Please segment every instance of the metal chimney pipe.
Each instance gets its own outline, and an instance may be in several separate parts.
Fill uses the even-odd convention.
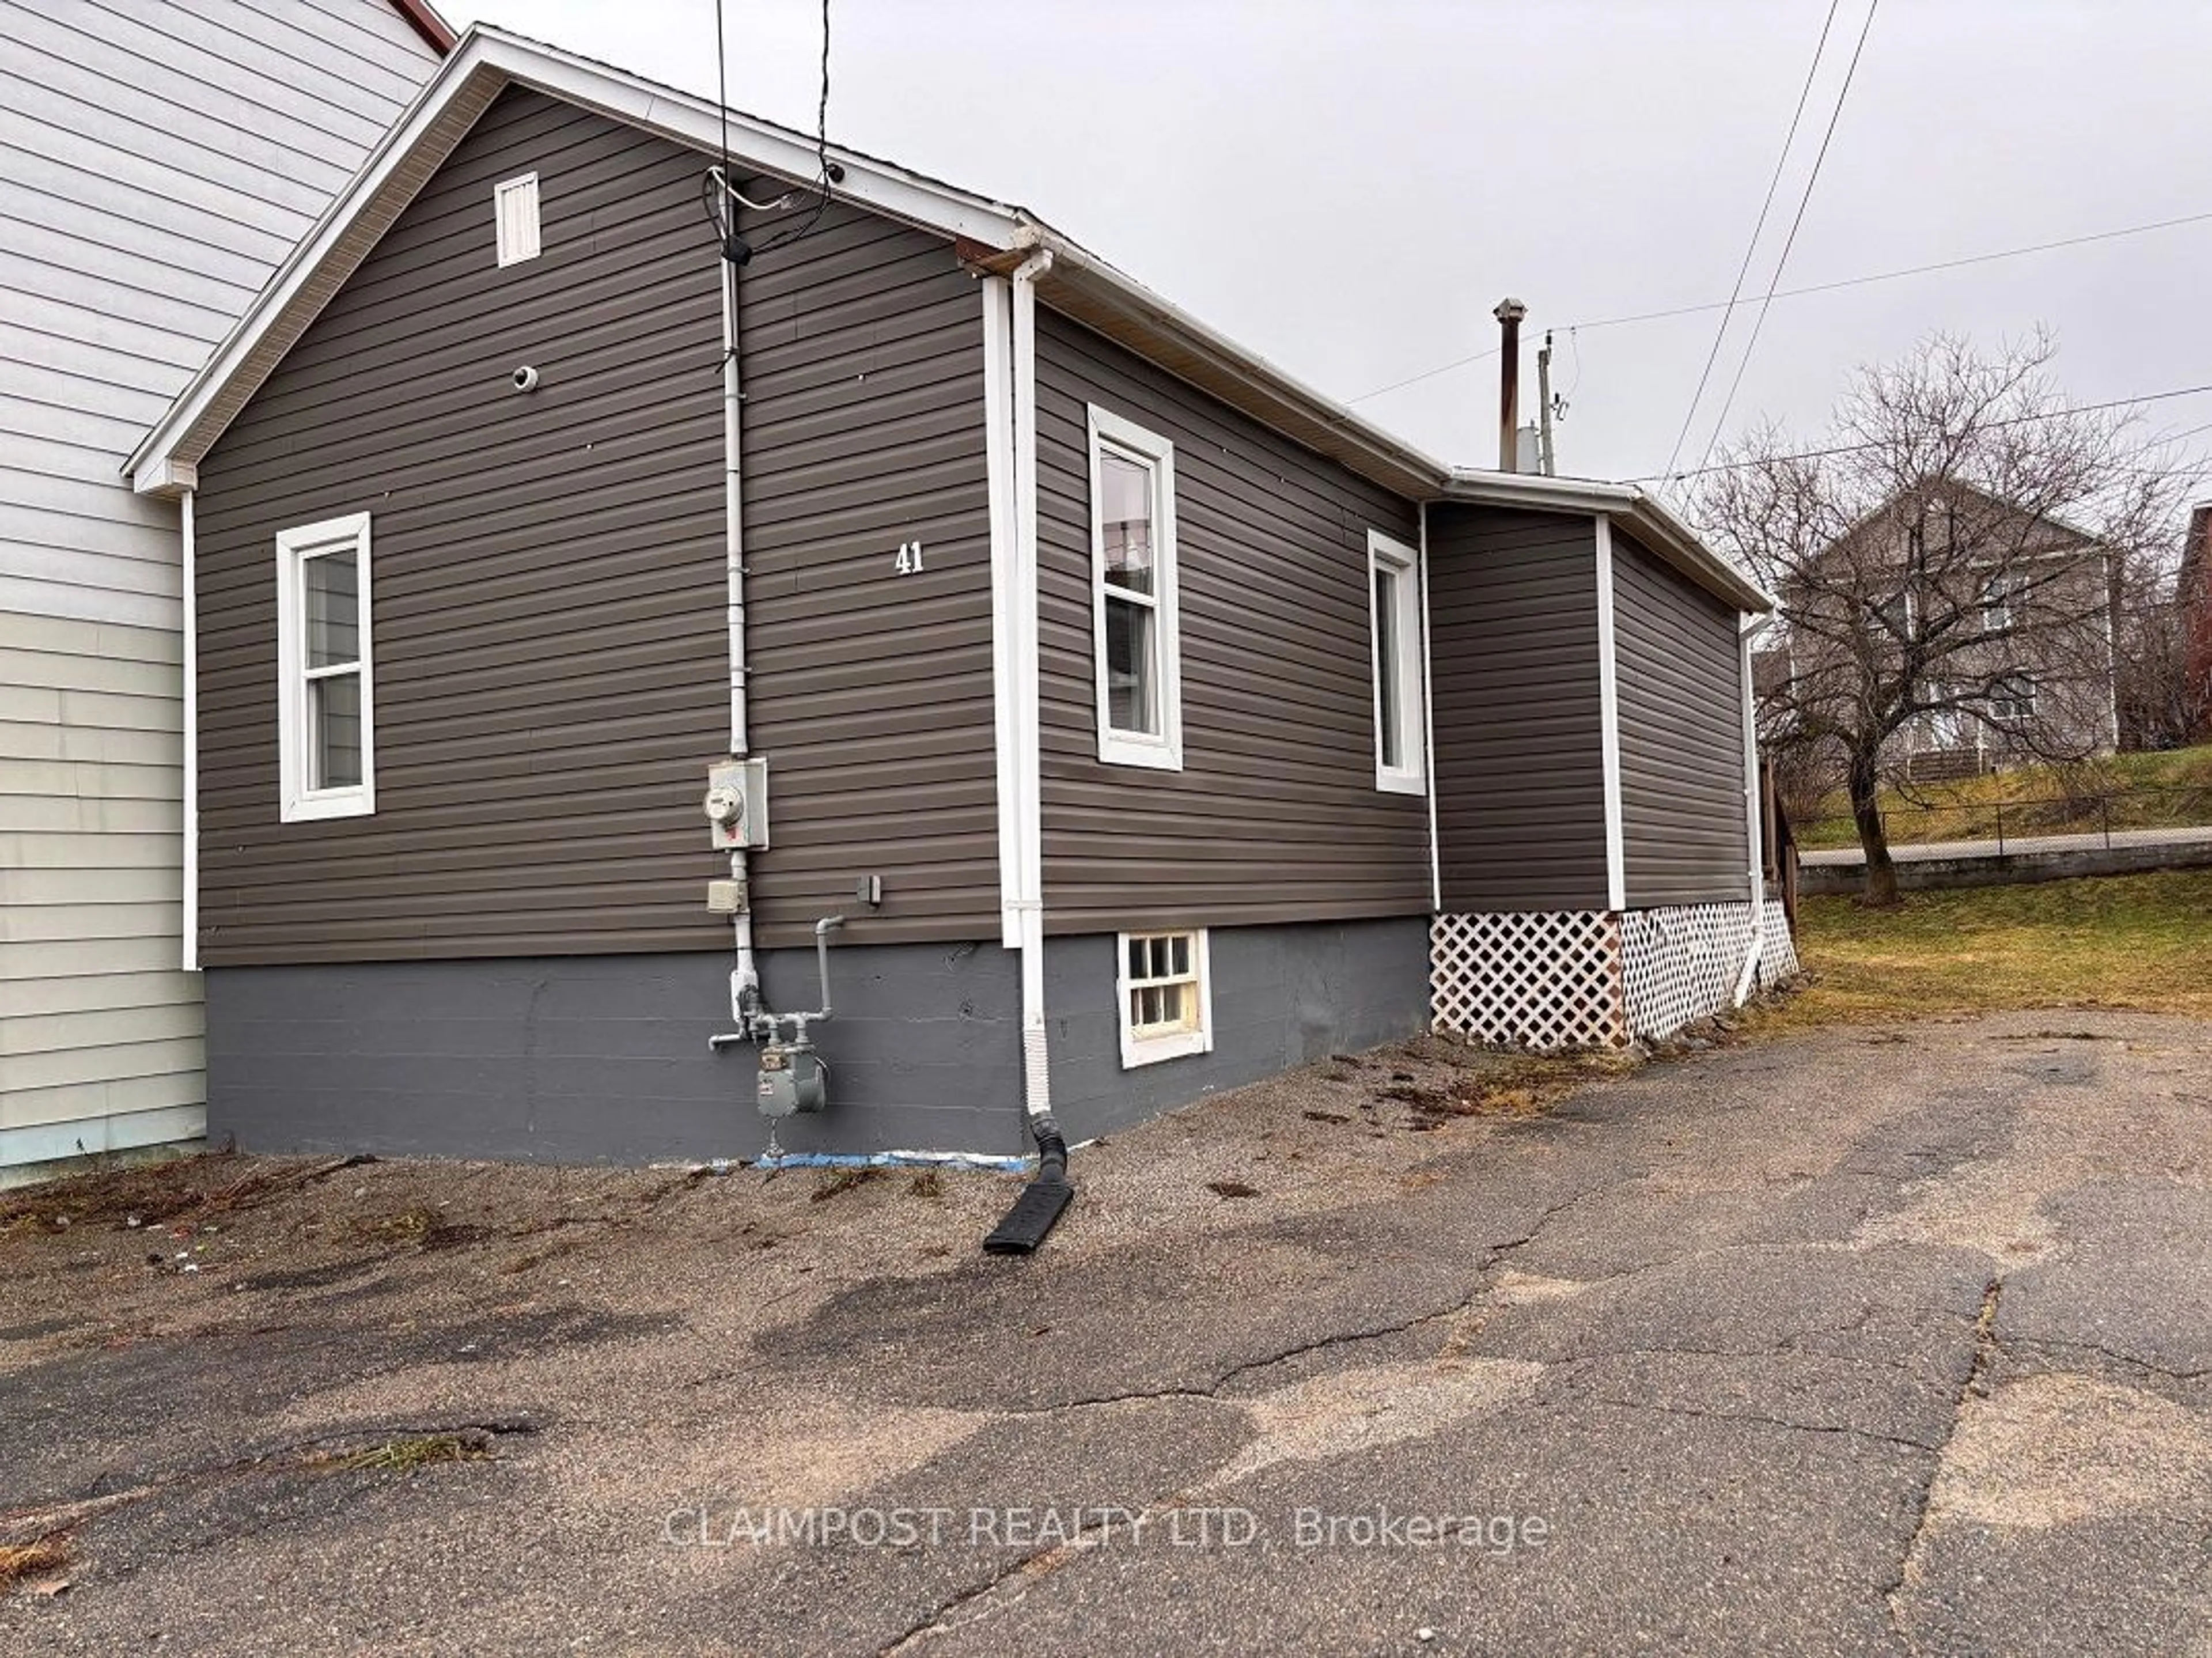
[[[1502,347],[1498,471],[1509,473],[1517,471],[1517,437],[1518,348],[1519,326],[1528,311],[1522,301],[1508,296],[1494,308],[1493,314],[1502,326]]]

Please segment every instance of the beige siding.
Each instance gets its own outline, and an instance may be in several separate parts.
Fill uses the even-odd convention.
[[[1254,924],[1423,914],[1431,902],[1425,801],[1376,789],[1367,564],[1370,528],[1411,545],[1419,535],[1417,508],[1229,409],[1065,318],[1041,311],[1038,325],[1041,744],[1047,929],[1065,934],[1147,925]],[[1097,758],[1086,404],[1123,416],[1175,443],[1184,768],[1180,773],[1102,764]]]
[[[202,1097],[198,986],[180,963],[180,564],[177,507],[132,495],[120,474],[125,457],[434,67],[434,55],[386,0],[0,0],[0,1165],[196,1135]]]
[[[197,981],[179,969],[182,890],[177,859],[181,750],[177,635],[167,631],[0,614],[0,1164],[35,1143],[46,1155],[174,1137],[177,1108],[198,1105],[203,1048]],[[86,1121],[112,1112],[169,1111],[158,1119],[106,1124]]]
[[[120,464],[435,66],[431,51],[385,0],[252,5],[238,0],[0,0],[0,610],[173,628],[179,623],[176,508],[130,495]]]

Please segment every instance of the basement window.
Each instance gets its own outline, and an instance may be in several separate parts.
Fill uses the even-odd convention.
[[[497,266],[502,267],[538,258],[541,249],[538,178],[533,171],[495,185],[494,193]]]
[[[1376,788],[1384,792],[1418,794],[1425,790],[1425,732],[1419,555],[1415,550],[1373,531],[1367,539]]]
[[[372,814],[374,811],[369,514],[359,513],[281,531],[276,537],[277,573],[281,820],[287,823]]]
[[[1094,652],[1099,759],[1103,762],[1176,770],[1182,768],[1173,450],[1170,441],[1094,405],[1088,410],[1093,558]]]
[[[1121,1059],[1124,1069],[1212,1050],[1206,933],[1203,929],[1184,932],[1120,935],[1119,995]]]

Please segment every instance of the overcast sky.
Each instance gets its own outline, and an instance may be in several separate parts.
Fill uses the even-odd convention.
[[[1496,355],[1372,398],[1362,394],[1496,345],[1492,306],[1510,293],[1530,307],[1523,411],[1533,410],[1534,346],[1556,329],[1555,386],[1571,404],[1557,436],[1561,472],[1621,478],[1659,472],[1685,420],[1720,313],[1571,331],[1571,325],[1727,298],[1828,11],[1827,0],[1526,0],[1517,7],[1376,0],[832,0],[830,137],[1031,210],[1222,331],[1444,459],[1495,464]],[[1784,289],[2212,211],[2212,7],[2193,0],[1888,0],[1879,8],[1782,283]],[[2173,229],[1775,303],[1725,425],[1730,435],[1764,416],[1817,431],[1851,366],[1905,353],[1930,329],[1959,331],[1990,343],[2041,322],[2057,330],[2064,390],[2084,403],[2212,382],[2212,220]],[[715,91],[713,0],[466,0],[441,7],[458,27],[481,17],[709,96]],[[729,101],[739,109],[811,130],[820,41],[818,0],[727,0]],[[1857,38],[1869,0],[1838,0],[1832,31],[1747,291],[1765,291]],[[1704,452],[1756,307],[1738,312],[1680,465]],[[2212,395],[2160,402],[2145,411],[2170,432],[2212,422]]]

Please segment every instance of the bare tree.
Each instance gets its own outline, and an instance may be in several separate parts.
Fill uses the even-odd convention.
[[[2115,602],[2114,629],[2120,745],[2124,750],[2177,749],[2191,742],[2212,713],[2212,687],[2191,670],[2189,611],[2175,588],[2174,572],[2161,561],[2145,557],[2128,569]]]
[[[1895,902],[1897,883],[1878,801],[1882,784],[1907,781],[1905,758],[1915,748],[1963,746],[2014,757],[2069,760],[2114,746],[2113,608],[2120,564],[2171,540],[2179,488],[2126,410],[2071,410],[2045,374],[2056,344],[2043,332],[1985,357],[1960,338],[1936,336],[1904,361],[1859,369],[1820,440],[1800,444],[1772,425],[1734,445],[1703,478],[1689,509],[1710,538],[1782,599],[1783,613],[1759,695],[1760,726],[1771,747],[1820,754],[1842,774],[1866,861],[1866,902]]]

